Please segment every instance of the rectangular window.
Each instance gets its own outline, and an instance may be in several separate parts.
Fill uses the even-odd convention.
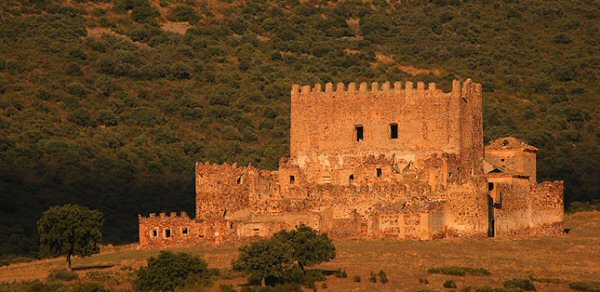
[[[295,182],[295,175],[294,177],[293,175],[289,177],[290,185],[291,186],[293,186]]]
[[[376,171],[377,177],[382,177],[382,170],[381,168],[377,168]]]
[[[171,236],[171,231],[168,227],[166,230],[165,228],[165,236],[166,238],[170,238]]]
[[[189,233],[189,229],[187,227],[183,227],[182,230],[182,235],[187,236]]]
[[[154,228],[152,234],[152,235],[154,238],[158,237],[158,228]]]
[[[357,125],[355,126],[356,138],[357,142],[364,140],[364,129],[362,125]]]
[[[396,124],[390,124],[390,138],[393,139],[398,139],[398,125]]]

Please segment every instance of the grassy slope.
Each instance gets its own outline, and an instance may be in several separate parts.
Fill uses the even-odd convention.
[[[597,173],[600,168],[598,93],[600,8],[597,1],[532,1],[513,3],[491,3],[475,1],[464,4],[387,4],[383,2],[346,4],[312,1],[302,5],[295,1],[185,1],[193,6],[175,1],[117,1],[111,2],[35,1],[27,5],[15,0],[1,4],[0,41],[0,195],[0,256],[36,251],[34,223],[44,209],[55,204],[74,202],[98,208],[106,214],[105,238],[110,242],[125,242],[137,239],[137,214],[157,211],[194,210],[193,162],[197,161],[252,163],[264,168],[276,169],[278,158],[288,154],[290,83],[411,80],[436,81],[446,90],[453,78],[471,78],[484,84],[485,140],[514,134],[541,148],[539,166],[540,178],[567,180],[567,201],[600,199]],[[190,20],[191,26],[185,36],[159,29],[170,19]],[[414,76],[400,65],[437,70],[435,74],[422,73]]]
[[[395,241],[389,240],[367,241],[336,241],[337,257],[333,262],[323,264],[319,267],[327,270],[346,269],[349,277],[343,280],[328,276],[327,285],[331,291],[346,291],[350,290],[369,291],[377,290],[386,291],[414,291],[427,288],[442,292],[442,283],[448,279],[455,279],[459,289],[467,286],[478,287],[489,285],[500,287],[505,280],[516,278],[526,278],[532,274],[539,278],[557,278],[561,280],[560,284],[535,283],[539,291],[568,291],[568,282],[600,279],[600,250],[595,246],[600,237],[600,212],[583,212],[567,216],[566,223],[573,230],[569,235],[547,238],[496,239],[459,239],[428,241]],[[94,277],[104,279],[104,284],[113,288],[125,288],[130,287],[128,282],[132,269],[145,264],[145,259],[158,254],[159,250],[137,250],[135,245],[108,248],[100,254],[88,258],[76,259],[74,263],[82,280],[87,281]],[[60,269],[64,267],[64,259],[59,258],[0,267],[0,282],[21,281],[37,279],[44,280],[51,269]],[[204,257],[212,268],[228,269],[237,252],[234,246],[208,247],[195,247],[175,249]],[[433,275],[427,273],[427,268],[453,266],[453,265],[488,269],[492,276],[455,276]],[[368,281],[370,272],[384,270],[387,274],[390,281],[385,287],[382,283],[373,284]],[[230,280],[219,279],[216,283],[232,283],[237,286],[246,283],[241,275],[236,275]],[[353,278],[356,274],[362,277],[362,283],[354,283]],[[418,283],[420,278],[428,278],[428,285]]]

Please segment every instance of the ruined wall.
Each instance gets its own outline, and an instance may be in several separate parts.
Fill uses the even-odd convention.
[[[528,176],[531,182],[535,183],[537,181],[536,176],[537,169],[536,168],[536,152],[522,149],[509,149],[505,150],[491,149],[486,149],[485,155],[485,159],[492,164],[508,171]]]
[[[534,226],[538,226],[551,225],[559,223],[562,224],[564,217],[564,181],[556,181],[554,182],[543,182],[539,184],[533,184],[531,190],[532,218],[532,222]]]
[[[494,183],[494,191],[499,192],[498,200],[493,202],[498,205],[494,208],[495,232],[495,236],[502,237],[518,234],[524,229],[532,227],[531,209],[532,205],[530,194],[530,183],[526,177],[514,177],[511,175],[505,175],[489,178],[489,181]]]

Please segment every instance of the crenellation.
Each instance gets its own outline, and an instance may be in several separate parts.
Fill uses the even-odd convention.
[[[436,83],[412,82],[394,82],[392,91],[390,82],[361,82],[357,92],[356,83],[337,83],[334,93],[333,83],[327,82],[323,93],[321,84],[292,86],[291,101],[290,157],[281,158],[278,170],[260,170],[249,164],[243,167],[236,164],[196,163],[196,216],[192,220],[186,212],[143,216],[138,214],[141,247],[161,247],[196,244],[218,244],[256,236],[269,236],[282,229],[291,229],[303,223],[336,238],[376,239],[383,238],[426,240],[455,236],[466,237],[503,237],[527,234],[557,234],[563,222],[564,186],[562,182],[536,182],[536,156],[538,149],[512,137],[501,138],[483,147],[482,86],[468,79],[463,82],[454,79],[450,93],[438,89]]]

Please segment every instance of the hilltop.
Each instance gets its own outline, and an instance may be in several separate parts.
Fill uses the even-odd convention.
[[[279,157],[287,157],[289,130],[289,94],[292,83],[415,81],[435,82],[447,91],[453,79],[471,78],[483,84],[485,141],[512,134],[539,148],[539,180],[565,179],[567,202],[599,200],[600,137],[597,82],[600,78],[600,3],[593,1],[530,1],[526,2],[450,1],[355,2],[351,1],[257,1],[39,0],[27,2],[7,0],[0,9],[0,255],[35,254],[37,247],[35,222],[43,210],[52,205],[71,202],[97,208],[106,214],[105,241],[118,243],[137,240],[137,214],[157,211],[194,210],[194,163],[198,161],[251,163],[261,168],[276,169]]]

